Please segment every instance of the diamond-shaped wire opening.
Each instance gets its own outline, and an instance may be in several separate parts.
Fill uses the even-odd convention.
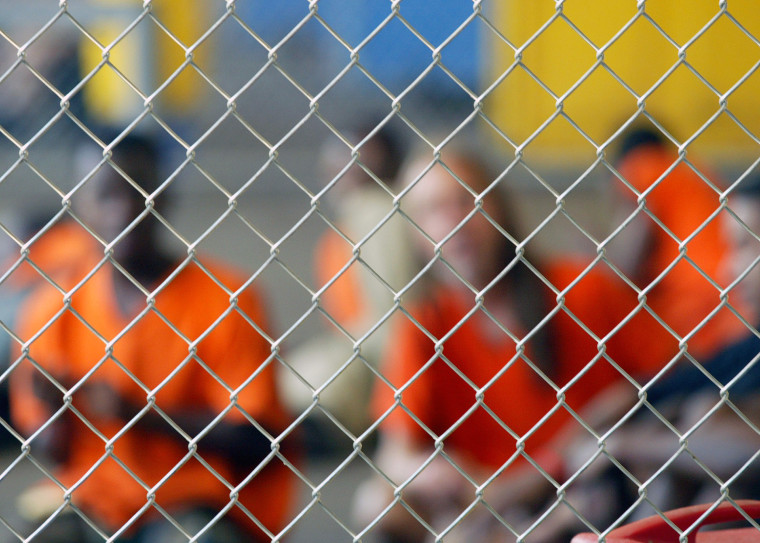
[[[729,18],[724,16],[715,21],[696,41],[692,43],[686,51],[688,63],[721,93],[728,91],[760,58],[760,49],[756,40],[742,32]],[[714,58],[713,55],[729,59],[736,58],[733,63],[726,62],[722,63],[721,69],[717,70],[703,59]],[[739,58],[728,55],[728,51],[740,50],[745,53]]]
[[[524,49],[522,56],[523,62],[527,69],[553,93],[558,96],[564,94],[595,62],[595,52],[593,48],[575,29],[568,25],[564,19],[557,19],[542,30],[541,34]],[[536,51],[540,51],[544,48],[543,44],[544,40],[562,43],[568,48],[568,53],[573,59],[577,59],[577,65],[568,66],[566,70],[556,72],[550,69]]]
[[[633,22],[605,51],[605,63],[613,73],[617,76],[639,96],[649,90],[677,59],[677,50],[670,40],[665,36],[645,17],[636,17]],[[633,52],[638,62],[632,63],[628,61]],[[640,63],[645,65],[649,68],[645,70],[639,69]]]
[[[684,44],[690,40],[702,30],[709,25],[712,19],[720,15],[721,6],[704,3],[697,8],[691,15],[691,16],[680,22],[676,22],[669,12],[671,7],[663,5],[658,5],[646,6],[645,10],[647,17],[651,20],[658,26],[662,33],[680,45]]]
[[[598,47],[609,42],[637,13],[637,5],[617,6],[601,3],[595,6],[593,10],[587,8],[582,1],[576,0],[564,1],[562,8],[562,14],[593,43]]]

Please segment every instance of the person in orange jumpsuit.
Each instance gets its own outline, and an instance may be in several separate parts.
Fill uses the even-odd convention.
[[[327,444],[340,443],[345,437],[344,430],[360,435],[372,423],[367,399],[388,333],[388,327],[379,325],[385,315],[394,305],[394,292],[401,290],[413,276],[411,259],[404,221],[394,210],[393,187],[402,155],[402,146],[394,130],[387,126],[378,127],[368,124],[349,134],[359,153],[354,157],[343,142],[331,142],[323,147],[320,158],[324,177],[331,186],[321,199],[326,205],[320,209],[331,224],[319,237],[314,247],[313,268],[319,306],[325,316],[320,331],[289,350],[285,357],[288,366],[282,373],[283,396],[292,412],[303,412],[313,407],[315,390],[319,390],[319,408],[311,410],[307,428],[315,428],[311,442],[320,448]],[[337,429],[334,420],[338,420],[341,428]]]
[[[51,224],[41,225],[41,234],[33,230],[35,226],[29,225],[19,237],[27,240],[26,245],[18,248],[12,247],[0,261],[0,276],[4,278],[0,284],[0,320],[4,328],[0,331],[0,366],[4,371],[9,367],[13,334],[17,333],[18,312],[28,296],[43,282],[51,281],[64,290],[69,290],[85,277],[92,265],[102,258],[102,252],[98,255],[97,248],[92,237],[85,228],[69,217],[64,217]],[[8,421],[9,415],[7,380],[0,383],[0,416]],[[9,434],[2,433],[0,445],[15,445],[15,439]]]
[[[283,527],[293,493],[293,481],[286,457],[289,442],[282,433],[289,421],[277,395],[270,344],[264,335],[268,326],[261,295],[245,286],[245,276],[226,265],[200,258],[176,259],[157,244],[157,219],[145,209],[146,196],[158,187],[157,155],[149,139],[129,135],[116,144],[111,162],[97,166],[99,154],[90,149],[80,157],[90,177],[78,203],[80,216],[108,248],[111,257],[64,300],[60,291],[45,282],[21,311],[20,336],[23,342],[13,368],[10,393],[13,424],[28,440],[33,455],[47,455],[56,465],[51,477],[33,487],[20,499],[22,512],[40,522],[53,518],[39,540],[85,541],[112,536],[135,543],[171,541],[183,532],[207,542],[268,540]]]
[[[739,181],[728,194],[726,212],[719,217],[730,243],[730,250],[722,263],[721,282],[731,285],[729,297],[747,323],[741,336],[711,356],[682,362],[650,384],[646,391],[646,399],[671,425],[666,425],[645,409],[627,425],[618,429],[607,441],[607,449],[643,482],[665,465],[669,467],[648,483],[648,496],[662,510],[709,502],[718,499],[726,490],[718,481],[725,481],[733,498],[754,497],[760,478],[760,467],[754,458],[760,444],[760,437],[755,429],[759,420],[757,411],[760,371],[757,361],[760,350],[760,339],[756,333],[760,311],[760,270],[757,265],[758,253],[757,234],[760,230],[760,177],[756,174]],[[689,454],[673,455],[685,443]],[[639,489],[632,489],[629,500],[635,499]]]
[[[458,541],[456,533],[470,533],[467,525],[494,518],[477,504],[476,487],[494,478],[484,489],[484,499],[513,523],[529,520],[543,499],[557,491],[551,481],[563,479],[562,433],[578,426],[571,413],[580,413],[609,382],[612,368],[604,357],[607,348],[617,357],[613,339],[607,347],[599,345],[619,321],[621,315],[607,314],[603,301],[617,287],[599,267],[587,267],[588,262],[561,259],[543,266],[530,252],[516,251],[514,219],[498,189],[488,188],[494,178],[476,153],[463,149],[444,150],[440,164],[423,155],[409,162],[402,177],[408,190],[402,197],[402,208],[415,226],[419,252],[430,267],[417,298],[398,314],[381,370],[384,380],[377,388],[373,404],[381,435],[376,463],[388,479],[376,477],[359,490],[357,516],[365,524],[381,519],[378,529],[387,542],[423,541],[427,530],[448,530],[446,540]],[[393,485],[400,485],[404,505],[393,501]],[[471,507],[475,507],[461,523],[456,519]],[[406,507],[412,508],[423,522],[408,515]]]
[[[640,370],[649,377],[660,370],[679,353],[679,341],[684,340],[690,355],[700,360],[710,356],[742,334],[744,326],[728,307],[721,307],[720,289],[727,286],[720,275],[730,244],[718,218],[721,188],[714,174],[682,161],[660,133],[653,129],[636,127],[626,134],[620,148],[616,169],[623,181],[616,183],[623,216],[636,215],[620,236],[621,243],[614,243],[608,252],[610,259],[645,295],[646,308],[642,307],[638,314],[626,327],[625,335],[631,340],[633,348],[642,349]],[[627,296],[635,302],[636,294],[632,289]],[[637,210],[639,198],[643,200],[644,210]],[[742,310],[741,302],[737,301],[734,310]]]
[[[0,276],[4,277],[0,285],[0,319],[9,330],[15,330],[18,305],[41,283],[45,281],[51,282],[68,291],[84,278],[93,265],[102,257],[102,251],[99,255],[95,241],[85,228],[70,217],[63,217],[50,224],[40,225],[24,225],[20,238],[28,237],[26,244],[20,248],[13,247],[8,250],[0,261]],[[7,360],[10,350],[10,336],[2,332],[0,336],[0,355],[3,369],[7,367]],[[40,230],[35,230],[35,226],[39,226]]]
[[[617,271],[613,278],[621,286],[600,300],[621,322],[610,342],[608,354],[622,372],[609,372],[610,386],[593,406],[596,411],[608,414],[611,423],[616,423],[615,431],[604,440],[604,452],[596,463],[585,465],[590,452],[581,453],[567,469],[585,471],[566,495],[580,512],[595,512],[597,529],[602,530],[628,510],[634,508],[642,490],[635,481],[645,481],[648,499],[662,510],[688,505],[704,473],[702,464],[686,453],[675,463],[671,457],[680,444],[678,435],[670,429],[706,414],[698,402],[685,402],[678,416],[673,406],[663,406],[661,379],[671,371],[678,376],[688,375],[690,369],[704,379],[704,374],[693,364],[707,364],[726,347],[747,334],[743,319],[753,322],[753,314],[738,287],[731,290],[724,301],[720,294],[736,277],[725,277],[725,265],[735,259],[731,251],[731,241],[723,222],[720,181],[711,172],[681,160],[661,134],[653,129],[636,127],[624,135],[615,164],[618,177],[614,193],[620,212],[615,228],[627,221],[604,250],[605,260]],[[705,423],[720,439],[729,434],[737,441],[739,433],[717,416]],[[719,467],[704,447],[706,430],[689,435],[693,451],[701,450],[705,463]],[[665,486],[682,465],[687,465],[686,484]],[[585,445],[575,443],[576,450],[600,451],[600,443],[592,441]],[[582,528],[575,515],[566,515],[562,522]],[[606,454],[612,455],[624,471],[605,459]],[[649,479],[667,464],[670,472]],[[641,508],[633,514],[647,515],[651,510]],[[672,426],[666,427],[661,418],[666,416]],[[630,410],[630,418],[622,419],[623,412]],[[738,456],[746,450],[737,444]],[[650,409],[661,410],[655,417]],[[644,406],[645,399],[655,407]],[[616,274],[623,274],[629,284]],[[710,452],[721,454],[717,447]]]

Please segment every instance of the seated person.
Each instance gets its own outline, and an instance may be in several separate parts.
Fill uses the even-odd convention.
[[[744,317],[749,323],[757,323],[760,315],[760,267],[756,262],[760,254],[760,243],[757,239],[760,228],[760,175],[744,180],[731,191],[728,202],[732,215],[726,213],[723,217],[731,243],[731,251],[725,261],[726,283],[735,285],[729,290],[729,300],[738,300],[738,305],[746,310]],[[728,389],[729,397],[735,399],[753,394],[760,390],[760,367],[754,360],[760,353],[760,338],[756,329],[746,328],[745,335],[702,363],[706,373],[692,364],[681,366],[647,390],[647,400],[658,404],[676,396],[688,395],[717,386],[706,374],[722,385],[727,385],[745,371]]]
[[[583,465],[600,443],[574,442],[579,461],[567,464],[570,471],[585,469],[576,489],[577,504],[594,495],[597,503],[633,505],[645,489],[648,501],[661,511],[714,500],[723,492],[720,481],[731,481],[730,494],[733,498],[752,497],[760,470],[752,460],[760,444],[760,434],[751,426],[760,424],[757,395],[760,378],[760,340],[756,331],[742,322],[758,323],[760,291],[757,232],[760,232],[760,181],[747,178],[729,193],[729,212],[712,219],[687,246],[691,262],[681,261],[647,295],[647,305],[658,310],[658,316],[683,335],[692,327],[700,330],[688,339],[686,355],[680,357],[672,335],[640,327],[641,319],[622,329],[622,337],[642,358],[637,377],[641,385],[615,388],[599,411],[616,413],[614,420],[630,409],[630,419],[617,425],[604,441],[604,451],[626,469],[611,468],[609,462],[598,462],[591,470]],[[647,207],[682,237],[700,226],[717,205],[718,195],[682,164],[665,177],[664,185],[646,196]],[[620,171],[639,183],[644,179],[656,180],[674,159],[661,140],[645,132],[631,135],[636,142],[625,156]],[[658,226],[660,241],[652,241],[647,262],[674,258],[673,240]],[[708,272],[717,284],[727,286],[730,308],[718,309],[720,290],[700,274]],[[646,503],[634,512],[634,518],[647,516],[655,512]],[[662,364],[651,364],[662,350],[661,362],[676,361],[667,372]],[[671,205],[679,195],[691,198],[682,206]],[[672,344],[663,351],[660,339]],[[692,263],[699,263],[701,273]]]
[[[753,497],[760,474],[760,465],[750,461],[760,446],[760,435],[752,426],[760,424],[760,413],[757,408],[760,389],[760,338],[756,328],[746,327],[744,336],[707,358],[686,360],[646,388],[646,400],[675,425],[678,433],[667,428],[653,416],[640,416],[632,427],[613,436],[611,444],[618,457],[634,469],[650,472],[670,462],[669,476],[660,478],[667,483],[666,492],[674,501],[664,506],[670,508],[705,502],[717,497],[722,492],[714,477],[732,482],[728,489],[733,498]],[[760,269],[757,264],[760,253],[757,235],[760,230],[760,176],[743,180],[729,194],[728,206],[732,213],[722,216],[733,247],[725,261],[726,284],[732,285],[728,295],[731,302],[745,309],[743,316],[747,322],[757,323],[760,312]],[[681,445],[681,435],[688,435],[688,449],[699,461],[686,454],[679,455],[676,461],[671,458]],[[643,433],[647,434],[646,447],[637,446],[637,439]]]
[[[704,168],[697,170],[693,163],[680,162],[674,146],[655,128],[635,126],[624,135],[615,165],[620,178],[613,178],[619,215],[617,225],[627,224],[606,247],[607,258],[636,286],[635,295],[642,297],[645,303],[626,327],[634,349],[642,349],[642,358],[647,358],[644,374],[654,375],[679,354],[682,340],[690,355],[701,359],[712,355],[742,334],[745,328],[729,308],[720,307],[721,268],[729,252],[730,242],[716,215],[720,208],[719,191],[706,181],[719,186],[716,176]]]
[[[10,390],[12,425],[28,439],[32,455],[54,463],[50,476],[26,492],[20,500],[21,511],[31,522],[30,531],[51,520],[34,541],[101,541],[109,536],[136,543],[173,541],[184,532],[202,542],[270,541],[267,531],[276,532],[282,527],[292,495],[292,478],[279,444],[289,420],[278,399],[270,345],[263,333],[268,324],[259,293],[243,286],[247,277],[225,265],[194,256],[179,258],[161,246],[154,203],[161,209],[157,152],[149,139],[129,134],[116,144],[108,161],[95,145],[81,150],[78,167],[87,180],[75,200],[75,212],[94,233],[107,258],[99,260],[86,280],[65,297],[56,286],[44,281],[20,311],[19,335],[24,344],[15,351]]]
[[[289,367],[282,369],[283,396],[291,411],[300,413],[313,407],[315,390],[319,391],[318,408],[312,409],[309,421],[315,423],[314,445],[324,448],[324,443],[339,443],[345,429],[359,436],[371,423],[368,399],[382,350],[388,338],[388,327],[382,325],[384,317],[394,306],[394,293],[402,289],[413,276],[404,222],[394,211],[393,187],[402,155],[401,144],[394,131],[386,127],[365,126],[351,136],[359,154],[352,156],[350,147],[342,142],[331,142],[323,146],[321,160],[323,175],[329,188],[320,199],[327,204],[320,208],[330,223],[318,239],[314,252],[314,272],[320,307],[325,316],[318,333],[297,345],[284,356]],[[333,420],[340,421],[341,429],[336,428]]]
[[[556,496],[556,489],[563,476],[562,442],[558,437],[569,425],[578,428],[570,412],[579,413],[613,377],[600,342],[619,321],[606,314],[603,274],[587,263],[574,267],[571,262],[541,264],[516,238],[515,218],[487,166],[478,154],[463,148],[444,148],[440,161],[432,160],[432,153],[415,155],[402,170],[402,210],[415,230],[416,249],[421,259],[420,292],[399,311],[380,371],[384,378],[375,391],[374,406],[380,437],[376,460],[381,475],[367,482],[357,493],[357,516],[363,525],[376,522],[382,541],[419,542],[445,532],[445,541],[505,539],[509,532],[497,515],[521,532],[532,531],[533,515]]]

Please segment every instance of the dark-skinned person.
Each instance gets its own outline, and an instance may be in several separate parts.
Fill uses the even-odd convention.
[[[248,286],[245,274],[227,264],[198,255],[178,256],[161,244],[159,211],[165,203],[156,146],[148,136],[127,134],[82,148],[75,157],[83,184],[74,200],[74,211],[101,246],[101,259],[79,287],[65,294],[47,282],[32,295],[20,312],[19,338],[10,389],[12,423],[27,440],[32,456],[51,463],[49,476],[26,491],[19,500],[30,530],[41,530],[34,541],[102,541],[104,537],[131,543],[186,541],[190,536],[201,542],[269,541],[285,521],[293,493],[293,482],[281,442],[290,419],[278,398],[271,346],[265,335],[270,326],[261,293]]]

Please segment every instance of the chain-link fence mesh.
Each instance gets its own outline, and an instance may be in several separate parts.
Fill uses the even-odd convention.
[[[600,536],[642,517],[695,503],[711,508],[756,496],[760,435],[757,417],[759,172],[760,11],[754,0],[524,1],[219,1],[0,1],[0,282],[4,404],[0,504],[1,541],[566,541],[581,531]],[[673,528],[674,540],[697,530],[691,521]]]

